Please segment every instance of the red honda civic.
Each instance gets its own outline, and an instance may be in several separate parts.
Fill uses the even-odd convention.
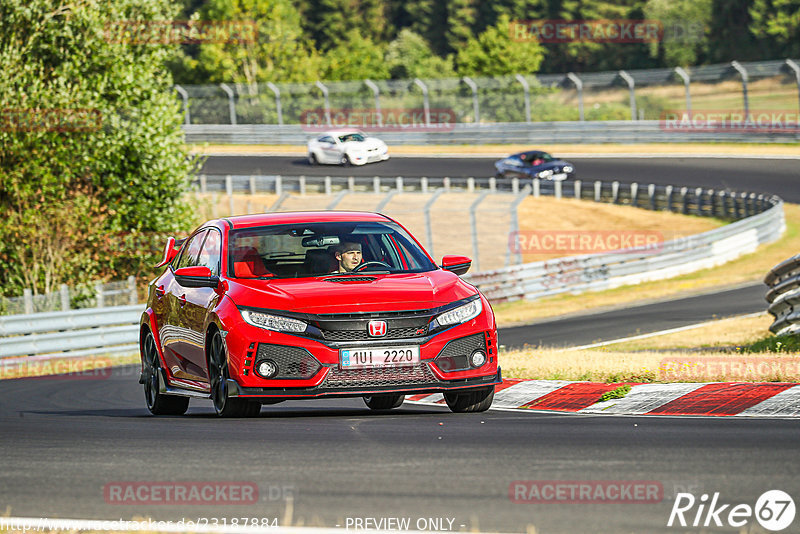
[[[141,318],[140,345],[142,368],[140,378],[149,411],[154,414],[184,414],[191,398],[211,399],[218,416],[251,417],[258,414],[262,405],[293,399],[360,396],[373,411],[399,407],[407,394],[442,392],[452,412],[474,412],[488,410],[501,377],[497,359],[497,334],[493,311],[482,293],[459,277],[470,268],[470,258],[445,255],[440,268],[402,225],[382,214],[355,212],[295,212],[233,217],[209,221],[180,243],[170,237],[159,266],[167,269],[149,285],[147,308]]]

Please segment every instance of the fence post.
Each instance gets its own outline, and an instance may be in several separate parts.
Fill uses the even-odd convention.
[[[420,184],[421,192],[424,194],[428,193],[428,178],[424,176],[420,178]]]
[[[511,226],[509,235],[517,235],[519,231],[518,216],[518,205],[530,194],[531,186],[526,184],[522,191],[517,196],[511,205]],[[522,255],[518,247],[514,253],[516,257],[515,260],[516,264],[522,264]],[[506,256],[506,267],[510,264],[511,247],[508,246]]]
[[[746,70],[739,62],[735,60],[731,62],[731,66],[740,74],[742,81],[742,87],[744,107],[745,121],[746,123],[749,118],[749,106],[748,87],[747,87],[749,79],[748,74]]]
[[[397,193],[400,194],[402,193],[404,188],[403,181],[403,177],[401,176],[397,176],[396,179],[396,185]]]
[[[226,175],[225,180],[226,194],[228,198],[229,208],[229,213],[232,217],[234,214],[234,203],[233,192],[232,175]]]
[[[682,187],[680,191],[681,195],[682,206],[681,213],[686,214],[688,213],[688,207],[687,200],[688,188],[686,187]]]
[[[702,215],[703,213],[702,209],[703,207],[703,198],[702,200],[703,189],[699,187],[695,189],[695,194],[697,201],[697,215]]]
[[[630,184],[631,206],[637,206],[638,196],[638,183],[635,182]]]
[[[97,308],[101,308],[105,307],[105,302],[103,290],[103,286],[101,282],[96,282],[94,285],[97,303]]]
[[[299,178],[299,186],[300,194],[301,196],[305,196],[306,192],[306,179],[305,175],[301,175]]]
[[[431,198],[425,204],[423,208],[426,230],[426,235],[429,255],[434,256],[433,247],[433,236],[430,215],[431,208],[439,197],[444,192],[444,188],[437,190]]]
[[[32,290],[28,288],[23,289],[24,313],[26,314],[30,314],[34,313],[34,307]]]
[[[323,95],[324,101],[324,112],[327,126],[331,126],[330,104],[329,99],[328,88],[320,81],[316,81],[315,86],[320,89]]]
[[[60,289],[61,311],[68,311],[70,308],[70,300],[69,289],[66,284],[61,284]]]
[[[372,81],[368,79],[365,79],[364,82],[367,86],[373,93],[378,122],[378,126],[381,127],[383,126],[382,116],[380,102],[380,91],[377,85]]]
[[[517,177],[513,177],[512,180],[512,193],[514,194],[518,194],[519,192],[519,178]]]
[[[656,188],[655,184],[649,184],[648,187],[648,193],[650,208],[651,210],[655,211],[657,207],[656,204],[655,190]]]
[[[685,86],[685,95],[686,109],[688,117],[690,120],[692,115],[691,110],[690,82],[690,76],[682,67],[677,67],[673,70],[682,78]]]
[[[540,187],[541,187],[540,180],[539,178],[533,178],[532,181],[532,193],[535,198],[537,198],[541,196],[541,192]]]
[[[445,191],[449,193],[451,184],[450,177],[446,176],[443,179],[443,187]]]
[[[710,211],[712,216],[716,217],[718,212],[716,200],[718,198],[714,189],[708,189],[708,198],[710,205]]]
[[[373,189],[375,194],[379,194],[380,192],[380,177],[374,175],[373,180]]]
[[[577,179],[574,183],[574,198],[580,200],[582,196],[582,184],[581,180]]]
[[[422,90],[423,94],[423,98],[424,112],[426,127],[430,127],[430,107],[429,102],[428,89],[425,83],[420,80],[419,78],[415,78],[412,82],[416,85]]]
[[[619,182],[617,181],[613,181],[611,185],[612,185],[612,203],[616,204],[617,202],[618,204],[619,196]]]
[[[202,193],[206,193],[207,191],[207,177],[204,173],[199,176],[200,182],[200,192]]]
[[[184,124],[187,125],[191,124],[189,103],[188,98],[188,94],[182,86],[175,84],[174,88],[180,95],[183,101],[184,117]]]
[[[468,177],[467,180],[467,191],[472,194],[475,190],[475,181],[474,177]]]
[[[229,113],[230,121],[230,125],[237,125],[237,120],[235,106],[235,99],[233,91],[227,84],[221,82],[220,86],[225,93],[227,94],[228,98]]]
[[[620,70],[619,75],[627,84],[629,88],[630,96],[631,121],[637,121],[637,115],[635,93],[635,82],[633,78],[624,70]]]
[[[250,175],[249,180],[249,190],[251,195],[255,195],[256,193],[256,179],[255,175]]]
[[[480,272],[480,270],[478,236],[477,221],[476,211],[479,204],[489,195],[489,191],[484,191],[471,205],[469,209],[472,239],[473,254],[476,272]]]
[[[596,202],[600,202],[601,200],[602,186],[602,182],[598,180],[594,182],[594,201]]]
[[[673,211],[673,186],[668,184],[665,188],[666,206],[667,211]]]
[[[351,193],[355,191],[355,181],[353,176],[349,176],[347,180],[348,187],[347,187],[349,192],[351,192]]]
[[[271,82],[267,82],[267,87],[273,92],[275,96],[276,110],[277,113],[278,125],[283,125],[283,119],[281,98],[281,94],[279,88],[275,84]]]
[[[331,178],[330,176],[325,176],[324,181],[324,194],[329,195],[333,194],[332,193],[332,189]]]
[[[798,108],[800,111],[800,67],[797,63],[790,59],[786,59],[786,63],[789,68],[794,72],[798,89]]]
[[[496,178],[493,176],[489,178],[489,190],[493,193],[497,192],[496,191]]]
[[[563,181],[559,180],[554,182],[554,195],[556,199],[561,199],[562,197],[562,182]]]
[[[530,91],[530,88],[528,83],[523,76],[519,74],[515,74],[515,79],[523,86],[524,100],[526,122],[529,123],[531,122]]]
[[[582,123],[585,120],[584,115],[583,90],[583,84],[579,77],[571,72],[566,75],[568,79],[574,83],[578,94],[579,115],[579,119]]]
[[[129,304],[134,305],[138,304],[138,298],[136,286],[136,281],[134,276],[129,276],[127,279],[128,288],[129,292]]]
[[[473,106],[474,120],[475,124],[480,124],[479,103],[477,86],[473,80],[467,76],[465,76],[461,79],[470,87],[473,97]]]

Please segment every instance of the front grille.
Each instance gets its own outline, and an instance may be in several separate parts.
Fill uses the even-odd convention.
[[[378,341],[386,339],[395,339],[419,337],[424,337],[427,333],[427,326],[400,328],[393,328],[389,325],[386,336],[376,337],[369,336],[365,322],[362,329],[356,330],[322,330],[323,336],[326,340],[335,341],[358,341],[369,340]]]
[[[274,379],[307,379],[312,377],[320,370],[321,365],[307,350],[297,347],[260,343],[258,347],[254,368],[257,368],[259,360],[268,359],[274,361],[277,365],[279,370]]]
[[[486,351],[486,344],[485,335],[482,333],[464,337],[449,341],[441,351],[434,361],[438,368],[444,372],[465,370],[470,368],[469,360],[469,356],[477,350]]]
[[[422,363],[414,366],[402,367],[388,367],[365,369],[352,369],[344,370],[332,367],[321,387],[326,388],[369,387],[397,386],[434,383],[438,381],[426,364]]]

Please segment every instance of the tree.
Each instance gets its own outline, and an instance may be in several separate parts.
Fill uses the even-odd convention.
[[[800,0],[755,0],[749,11],[752,18],[751,31],[757,37],[770,43],[774,51],[771,57],[800,57]]]
[[[121,0],[110,4],[97,0],[78,0],[58,7],[48,0],[7,0],[0,4],[0,127],[0,208],[5,224],[0,227],[0,291],[7,295],[19,294],[25,286],[37,293],[51,291],[62,283],[74,283],[148,272],[158,248],[150,248],[153,234],[185,230],[194,223],[182,201],[193,162],[184,149],[180,105],[171,88],[171,78],[162,65],[171,52],[168,46],[127,44],[114,37],[120,21],[148,21],[172,18],[172,8],[166,0]]]
[[[303,23],[309,30],[312,37],[320,50],[326,51],[340,46],[343,36],[350,34],[353,30],[373,41],[384,40],[387,27],[386,4],[381,0],[306,0],[300,5],[305,18]]]
[[[663,62],[669,67],[694,65],[707,43],[706,38],[706,33],[712,18],[712,0],[648,0],[644,10],[646,19],[660,21],[664,31],[662,41],[649,44],[652,57],[663,57]]]
[[[469,41],[458,53],[456,57],[456,64],[459,75],[466,76],[491,76],[533,73],[537,72],[544,56],[544,48],[535,40],[514,41],[509,31],[511,19],[506,15],[502,15],[495,26],[488,29],[477,38]]]
[[[451,58],[442,58],[435,55],[422,37],[408,29],[404,29],[399,34],[397,38],[389,44],[385,57],[386,63],[392,78],[443,78],[455,76]]]
[[[375,43],[368,38],[363,37],[357,29],[352,29],[341,42],[324,56],[322,74],[324,80],[362,80],[367,78],[382,79],[389,78],[389,69],[384,58],[386,46]]]

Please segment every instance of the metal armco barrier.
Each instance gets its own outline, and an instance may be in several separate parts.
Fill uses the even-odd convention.
[[[800,254],[784,261],[772,268],[765,278],[764,282],[770,288],[765,299],[769,302],[768,311],[775,319],[769,329],[775,334],[781,336],[800,332]]]
[[[457,124],[449,131],[396,131],[376,132],[375,135],[385,141],[389,146],[397,145],[524,144],[553,144],[606,143],[610,140],[616,143],[689,142],[751,142],[784,143],[800,141],[800,130],[767,132],[755,134],[751,131],[712,132],[668,131],[660,120],[640,120],[636,121],[579,121],[516,123]],[[263,125],[191,124],[183,126],[187,143],[200,143],[291,145],[305,145],[310,138],[317,136],[320,132],[307,132],[299,125]]]
[[[54,312],[0,317],[0,358],[19,356],[48,354],[70,356],[127,352],[135,352],[137,348],[139,327],[138,322],[143,310],[142,305],[77,310],[65,312]]]
[[[754,252],[758,246],[778,239],[785,231],[785,223],[782,200],[775,196],[765,198],[766,210],[717,229],[691,236],[666,242],[656,250],[634,249],[609,253],[581,255],[519,265],[465,276],[466,280],[475,285],[494,303],[524,299],[532,300],[561,293],[603,290],[642,282],[669,278],[722,264],[745,254]]]

